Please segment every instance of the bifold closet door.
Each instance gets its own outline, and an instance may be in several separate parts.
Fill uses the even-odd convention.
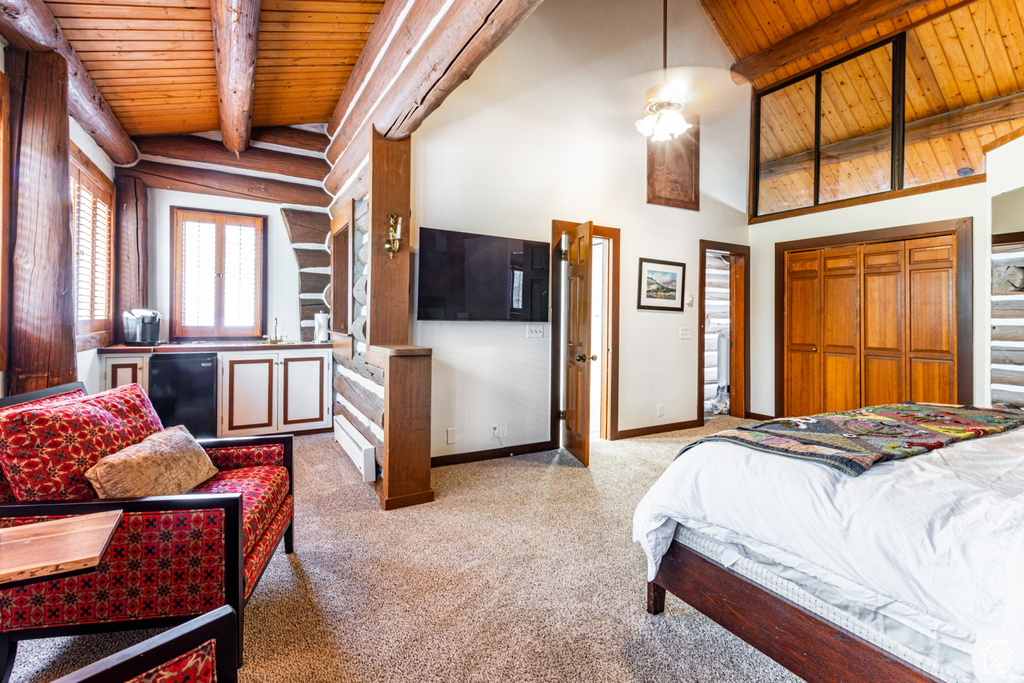
[[[955,266],[956,258],[954,237],[950,235],[912,240],[906,241],[907,303],[909,322],[908,364],[909,400],[920,402],[957,403],[956,330],[957,308]]]
[[[822,286],[821,340],[822,360],[822,407],[825,412],[854,410],[860,407],[860,332],[859,328],[860,310],[859,292],[860,286],[859,257],[860,246],[822,250],[821,258]]]
[[[903,241],[864,245],[861,249],[861,298],[862,374],[861,399],[862,407],[898,402],[906,399],[905,382],[906,328],[904,278],[905,251]]]
[[[810,415],[822,412],[822,370],[821,355],[819,351],[821,326],[821,251],[786,253],[785,367],[787,372],[784,381],[785,415],[790,416]]]

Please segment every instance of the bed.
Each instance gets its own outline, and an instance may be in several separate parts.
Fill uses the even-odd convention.
[[[1024,563],[1024,429],[959,442],[908,458],[875,464],[857,477],[824,466],[757,450],[732,442],[699,442],[675,460],[639,503],[634,519],[634,537],[648,558],[647,610],[654,615],[663,611],[666,589],[806,680],[928,681],[1024,681],[1024,583],[1019,575]]]

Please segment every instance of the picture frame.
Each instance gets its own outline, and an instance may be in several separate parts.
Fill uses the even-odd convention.
[[[637,310],[649,310],[682,312],[684,303],[685,267],[684,263],[644,258],[639,258]]]

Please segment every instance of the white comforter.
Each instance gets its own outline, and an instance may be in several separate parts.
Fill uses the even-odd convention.
[[[674,461],[641,501],[634,516],[634,538],[647,553],[651,581],[679,523],[725,543],[737,543],[835,586],[848,595],[940,640],[973,641],[974,674],[982,681],[1024,681],[1024,432],[1023,428],[1002,434],[968,441],[905,460],[876,465],[857,478],[818,465],[721,442],[701,443]]]

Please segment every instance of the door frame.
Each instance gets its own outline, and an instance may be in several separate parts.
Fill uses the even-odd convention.
[[[618,428],[619,370],[619,302],[621,229],[595,225],[593,227],[593,236],[607,240],[611,246],[606,259],[606,296],[604,300],[607,315],[602,317],[611,353],[605,352],[602,382],[602,396],[601,437],[610,440],[616,440],[622,437]],[[559,447],[561,432],[561,377],[562,324],[561,238],[567,229],[579,225],[580,221],[552,220],[550,301],[551,305],[551,356],[550,439],[554,449]]]
[[[705,333],[706,257],[707,251],[719,251],[729,253],[731,257],[741,259],[743,264],[742,275],[742,283],[737,283],[734,268],[730,267],[730,331],[734,344],[739,343],[743,360],[741,366],[742,378],[743,414],[737,417],[750,417],[750,344],[749,340],[750,320],[750,246],[734,244],[701,239],[699,243],[698,270],[698,294],[697,399],[698,426],[705,425],[704,406]],[[741,312],[735,306],[737,284],[742,284]],[[730,352],[730,386],[734,386],[732,380],[735,354]],[[731,401],[730,414],[733,415]]]
[[[774,372],[775,394],[775,417],[781,416],[785,402],[783,378],[785,373],[785,252],[837,246],[887,242],[934,235],[955,235],[956,249],[956,278],[957,316],[956,325],[957,347],[957,401],[962,404],[973,404],[973,361],[974,355],[973,316],[973,217],[960,218],[865,231],[846,233],[786,242],[775,243],[775,365]]]

